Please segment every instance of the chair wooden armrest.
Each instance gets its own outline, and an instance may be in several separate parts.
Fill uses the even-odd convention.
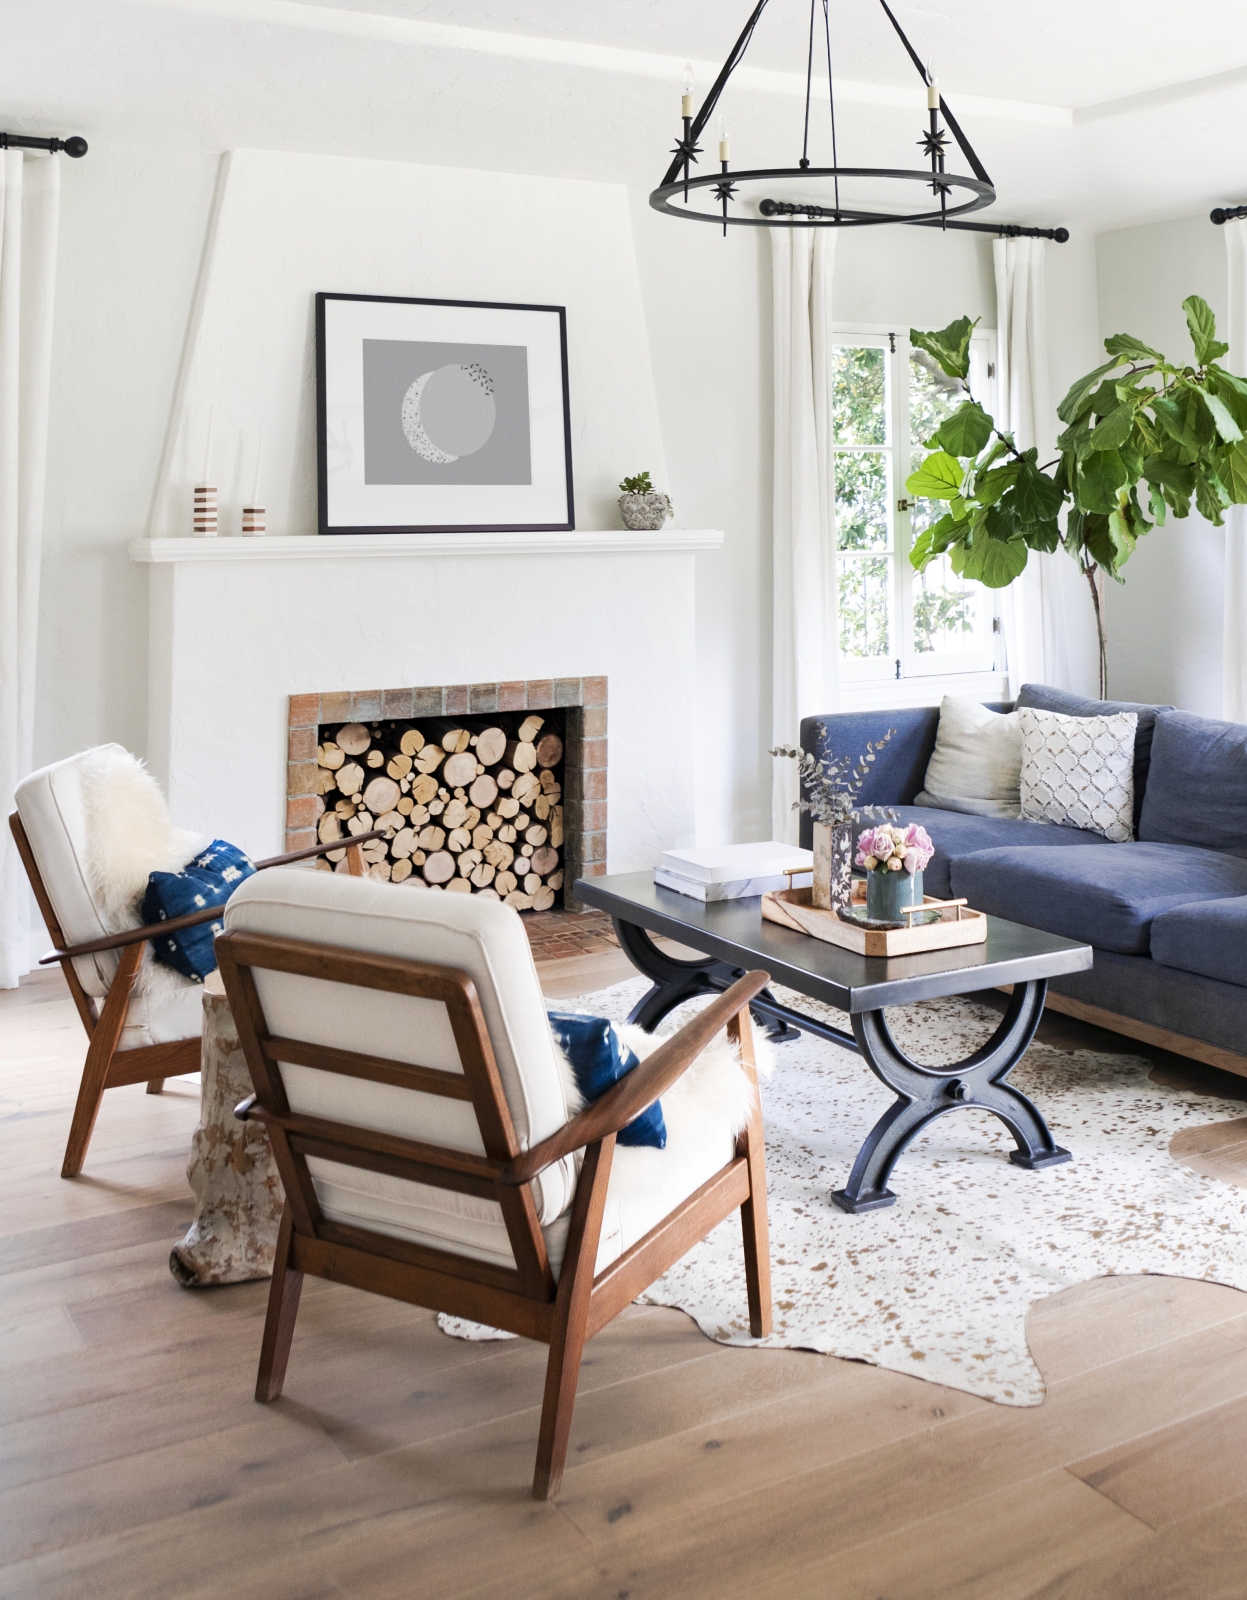
[[[764,970],[747,973],[603,1095],[547,1139],[509,1162],[499,1173],[499,1182],[513,1186],[529,1182],[547,1167],[567,1155],[620,1131],[657,1099],[676,1081],[720,1030],[767,986],[771,977]]]
[[[224,913],[226,902],[155,924],[126,930],[75,946],[52,950],[39,959],[40,966],[65,961],[81,956],[124,947],[212,920]],[[391,829],[377,829],[366,833],[255,862],[256,871],[325,854],[336,849],[351,848],[377,838],[390,837]]]

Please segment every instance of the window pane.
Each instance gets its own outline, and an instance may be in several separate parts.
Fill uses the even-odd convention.
[[[923,446],[944,420],[956,410],[968,396],[967,388],[961,381],[947,376],[933,359],[923,351],[912,348],[910,363],[910,389],[911,443],[916,446]],[[916,452],[913,465],[916,470],[919,459]]]
[[[884,452],[838,453],[834,456],[837,534],[837,547],[841,550],[887,550],[890,546],[888,460]]]
[[[834,349],[833,430],[835,443],[853,445],[884,445],[887,441],[885,353],[881,348],[837,345]]]
[[[979,602],[976,585],[958,577],[952,570],[947,557],[943,555],[914,577],[913,592],[914,651],[919,654],[940,653],[962,653],[982,650]]]
[[[889,602],[889,557],[851,556],[839,557],[839,626],[841,655],[853,657],[877,657],[890,655]]]

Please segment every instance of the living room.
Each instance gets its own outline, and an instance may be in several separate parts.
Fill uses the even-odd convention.
[[[478,1596],[1237,1596],[1247,1495],[1233,1467],[1247,1390],[1247,677],[1247,199],[1238,160],[1247,30],[1226,1],[998,14],[968,3],[459,5],[439,0],[59,0],[9,11],[0,66],[0,788],[0,1057],[4,1062],[4,1594]]]

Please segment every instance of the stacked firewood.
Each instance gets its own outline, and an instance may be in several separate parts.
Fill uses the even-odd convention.
[[[318,833],[321,844],[383,828],[391,833],[360,847],[370,876],[413,886],[499,898],[519,910],[551,908],[563,884],[562,738],[541,714],[497,719],[507,725],[468,726],[488,719],[468,717],[462,725],[447,721],[350,723],[322,729],[318,755]],[[346,871],[345,848],[329,852],[321,870]]]

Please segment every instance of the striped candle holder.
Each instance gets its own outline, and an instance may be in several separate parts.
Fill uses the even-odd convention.
[[[211,485],[201,484],[194,487],[194,520],[193,529],[195,537],[217,537],[218,530],[217,488]]]
[[[244,536],[261,536],[266,534],[265,506],[244,506],[241,515],[241,531]]]

